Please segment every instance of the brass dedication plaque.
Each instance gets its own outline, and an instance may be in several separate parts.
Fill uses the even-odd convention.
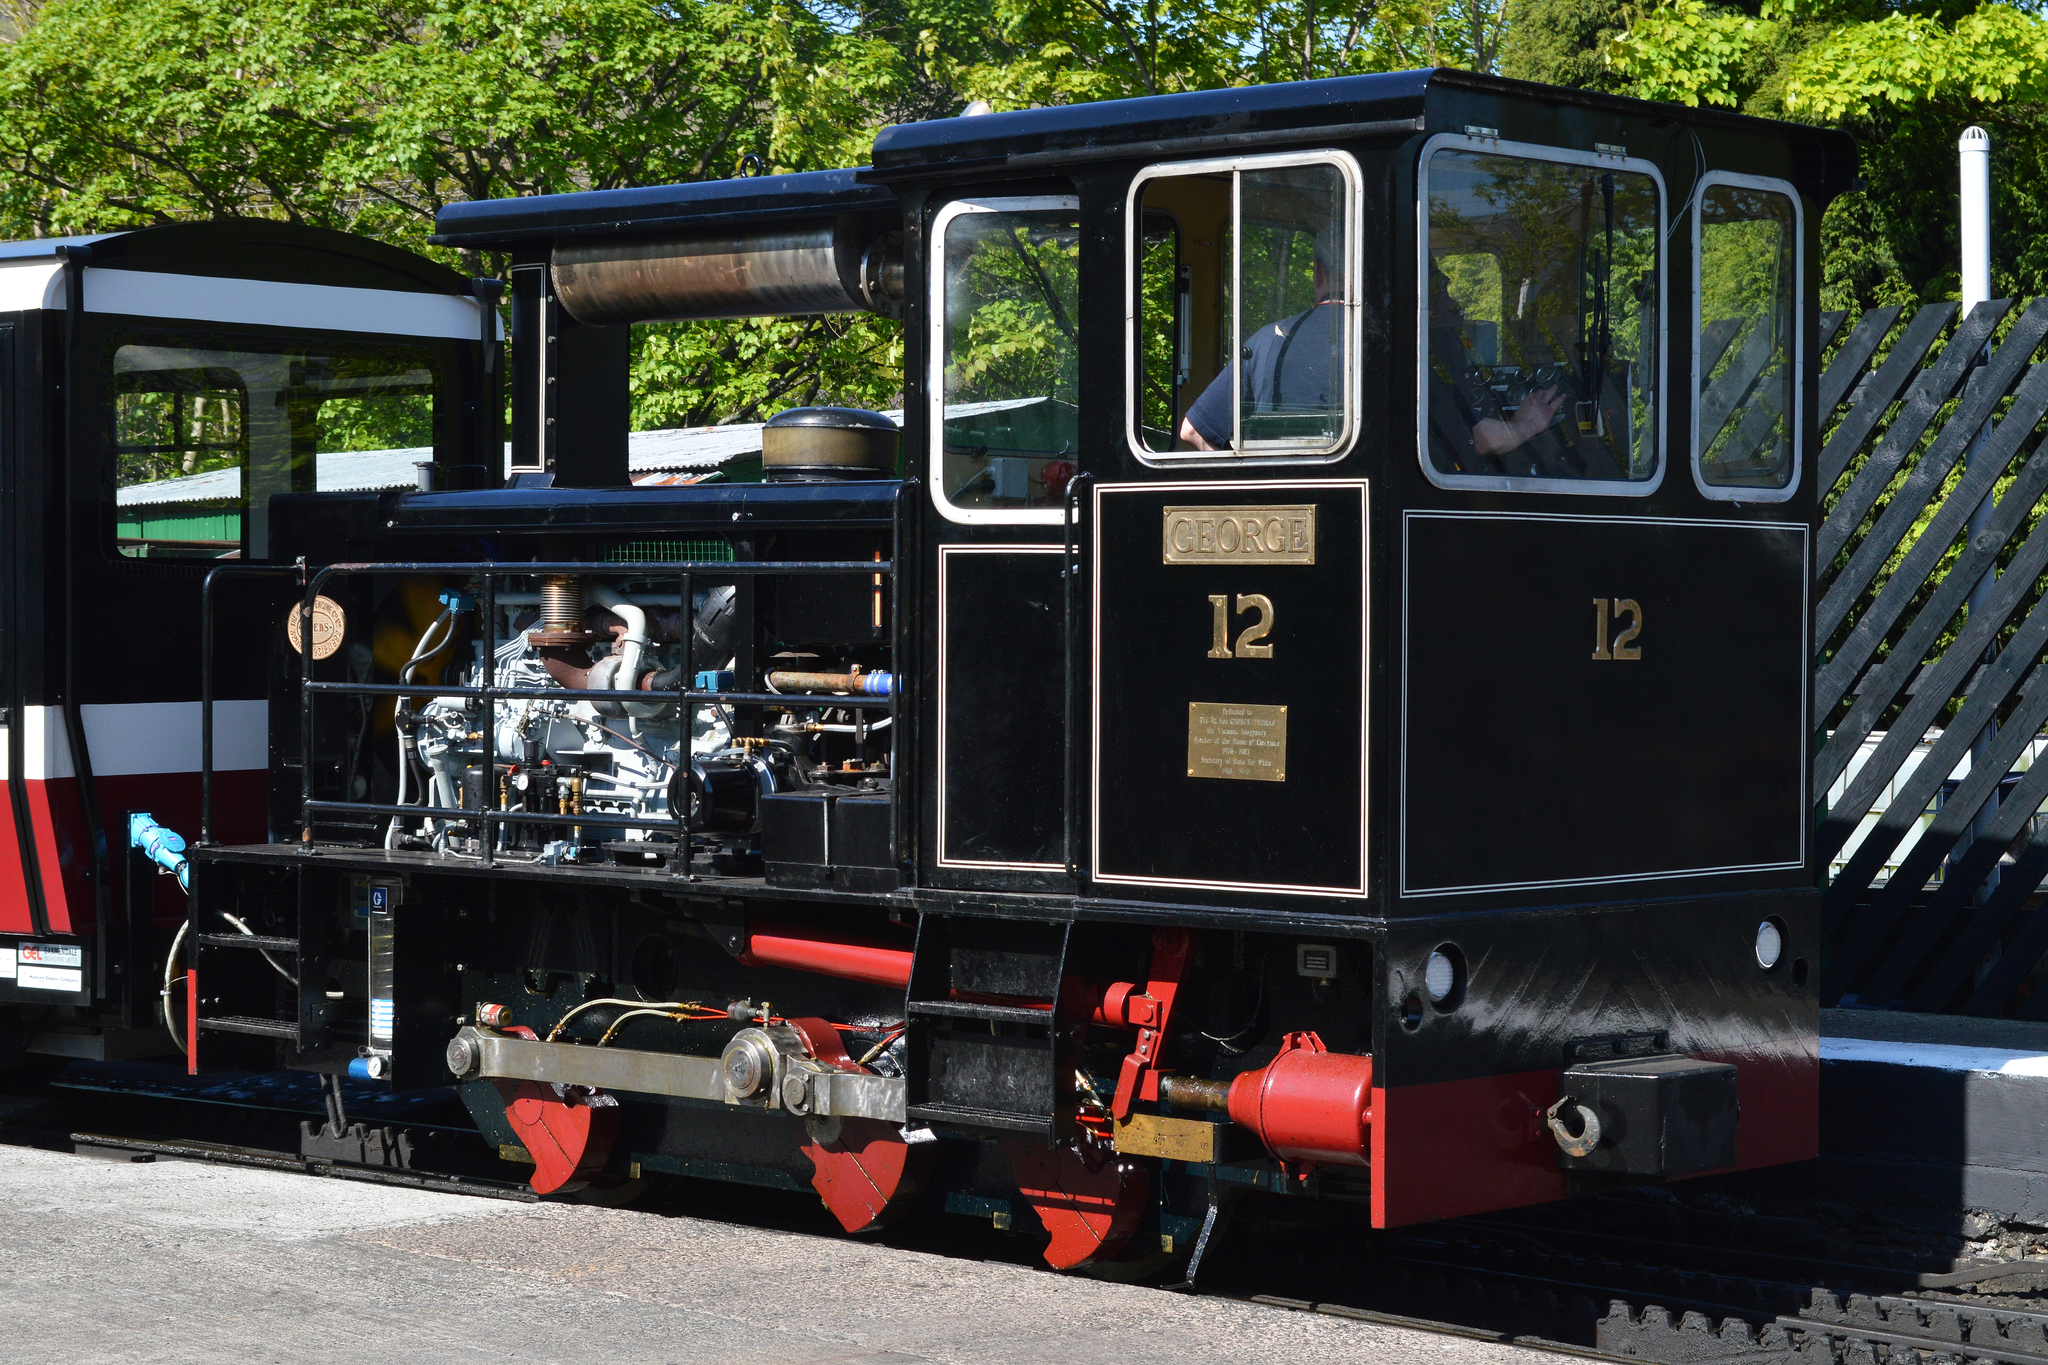
[[[1188,773],[1190,777],[1256,781],[1285,782],[1287,706],[1190,702],[1189,707]]]
[[[1163,563],[1315,564],[1316,506],[1310,505],[1263,506],[1167,507],[1163,509]]]

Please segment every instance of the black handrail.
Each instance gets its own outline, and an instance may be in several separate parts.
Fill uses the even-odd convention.
[[[299,608],[300,638],[310,644],[313,607],[329,578],[363,574],[429,574],[481,579],[480,609],[485,617],[481,686],[434,686],[313,680],[311,648],[300,650],[301,792],[301,846],[311,848],[315,812],[478,821],[481,863],[494,866],[499,825],[568,823],[603,828],[675,829],[677,839],[670,871],[679,878],[693,878],[694,835],[686,804],[663,818],[606,815],[512,812],[498,807],[496,708],[499,699],[619,700],[620,690],[496,686],[496,580],[550,575],[655,576],[675,574],[679,583],[683,646],[681,676],[693,680],[694,618],[690,609],[692,576],[823,576],[840,574],[889,575],[895,609],[895,554],[900,552],[900,505],[895,547],[889,561],[668,561],[636,563],[573,561],[535,562],[352,562],[324,566],[308,578]],[[314,703],[320,695],[421,696],[481,699],[484,703],[485,786],[479,809],[318,800],[314,795]],[[635,702],[674,701],[680,730],[678,768],[689,762],[689,702],[765,707],[797,704],[889,711],[892,731],[897,730],[902,671],[892,666],[890,688],[885,696],[758,692],[690,688],[632,693]],[[898,777],[899,738],[891,734],[891,776]],[[892,839],[898,803],[892,799]]]
[[[244,563],[222,564],[210,570],[202,582],[202,765],[201,821],[198,843],[212,843],[213,735],[214,731],[213,664],[214,655],[213,594],[215,581],[225,574],[257,575],[268,574],[291,575],[304,582],[303,561],[294,565]],[[302,620],[301,645],[311,643]]]
[[[1085,555],[1080,530],[1082,491],[1093,478],[1083,471],[1070,477],[1062,499],[1063,552],[1062,567],[1063,605],[1062,632],[1063,652],[1063,851],[1067,874],[1078,882],[1080,869],[1076,848],[1076,692],[1074,632],[1077,620],[1074,603],[1075,587]]]

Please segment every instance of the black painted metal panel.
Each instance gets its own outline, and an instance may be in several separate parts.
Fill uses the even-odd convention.
[[[1094,875],[1097,881],[1362,893],[1365,888],[1366,495],[1362,482],[1272,480],[1223,483],[1116,485],[1098,488],[1095,506],[1095,640]],[[1221,546],[1214,557],[1165,563],[1166,509],[1185,505],[1217,509],[1314,507],[1314,562],[1242,562]],[[1190,730],[1210,723],[1190,711],[1194,705],[1286,710],[1279,774],[1255,779],[1194,771]],[[1255,596],[1268,604],[1270,630],[1251,639],[1261,620]]]
[[[1059,547],[949,546],[940,549],[941,668],[939,686],[941,717],[941,865],[1063,867],[1061,758],[1063,751],[1063,557]]]
[[[1402,884],[1406,896],[1775,869],[1797,881],[1803,874],[1807,531],[1802,525],[1504,514],[1410,513],[1404,521],[1404,612]]]

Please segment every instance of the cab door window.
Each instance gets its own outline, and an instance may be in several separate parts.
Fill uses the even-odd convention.
[[[1621,153],[1590,154],[1448,135],[1433,140],[1424,153],[1421,189],[1419,434],[1424,471],[1438,485],[1644,495],[1662,476],[1663,188],[1654,166]]]
[[[954,202],[939,211],[933,227],[935,272],[931,293],[932,429],[935,435],[933,495],[943,516],[962,522],[1056,523],[1078,451],[1079,207],[1075,197],[1051,196]]]
[[[1155,462],[1224,457],[1291,460],[1336,458],[1348,444],[1354,426],[1359,317],[1354,205],[1359,173],[1348,155],[1321,152],[1166,165],[1142,171],[1131,192],[1131,443],[1139,456]]]
[[[1695,477],[1707,497],[1738,501],[1773,501],[1791,497],[1798,476],[1799,340],[1801,208],[1794,190],[1783,182],[1714,171],[1704,178],[1694,213],[1695,300],[1694,431]]]

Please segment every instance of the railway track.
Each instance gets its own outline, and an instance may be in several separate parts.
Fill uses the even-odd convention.
[[[1499,1219],[1465,1220],[1359,1238],[1354,1227],[1326,1226],[1310,1234],[1253,1218],[1224,1243],[1236,1252],[1204,1273],[1198,1293],[1281,1309],[1435,1331],[1598,1358],[1687,1365],[1703,1362],[1869,1365],[2048,1365],[2048,1304],[2027,1294],[2028,1283],[2048,1284],[2048,1262],[1979,1267],[1956,1273],[1923,1273],[1892,1265],[1579,1226],[1570,1207]],[[304,1077],[250,1078],[198,1089],[157,1088],[116,1068],[103,1068],[32,1094],[0,1099],[0,1140],[116,1159],[209,1161],[490,1198],[534,1200],[524,1185],[430,1158],[410,1169],[363,1165],[306,1154],[291,1140],[321,1110]],[[662,1210],[807,1229],[816,1207],[802,1196],[760,1190],[729,1204],[708,1187]],[[888,1237],[921,1250],[1023,1262],[1007,1236],[945,1218]],[[464,1136],[437,1111],[402,1100],[378,1105],[367,1091],[360,1111],[372,1121],[401,1123],[428,1154],[437,1133]],[[1988,1304],[1969,1290],[1985,1285],[2019,1291],[2021,1305]],[[166,1102],[137,1109],[138,1096]]]

